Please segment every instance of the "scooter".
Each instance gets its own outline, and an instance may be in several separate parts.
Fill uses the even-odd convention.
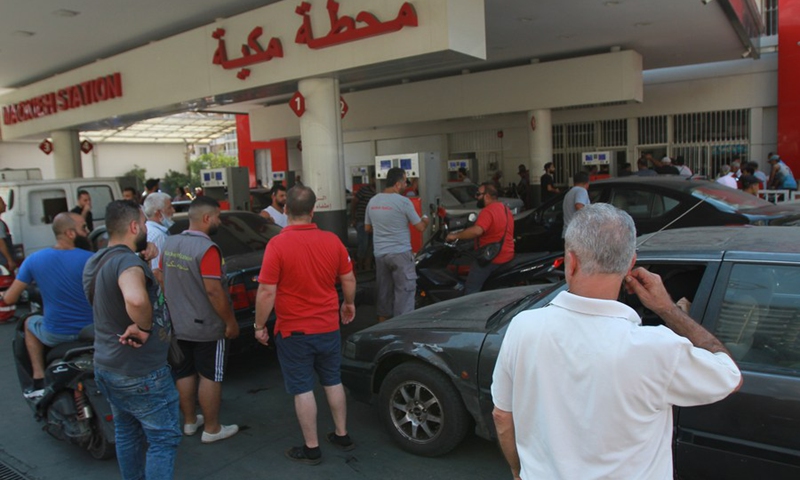
[[[59,345],[46,352],[45,385],[43,396],[33,399],[26,399],[38,421],[44,422],[43,430],[58,439],[86,448],[95,459],[109,459],[115,455],[113,414],[109,403],[99,390],[94,378],[93,354],[94,326],[89,324],[81,332],[77,341]],[[13,350],[20,385],[23,392],[33,387],[32,367],[25,343],[25,319],[35,313],[30,313],[18,321],[13,343]]]
[[[419,307],[462,296],[469,269],[476,256],[473,240],[448,242],[445,240],[448,232],[461,230],[473,224],[477,218],[475,214],[471,214],[467,217],[449,218],[445,216],[429,240],[417,254],[415,258],[417,277],[417,288],[416,305]],[[563,252],[533,252],[531,253],[516,253],[513,260],[504,264],[492,273],[483,285],[482,291],[525,285],[555,283],[563,279]]]

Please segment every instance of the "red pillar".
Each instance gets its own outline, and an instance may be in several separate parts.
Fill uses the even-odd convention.
[[[790,167],[796,176],[800,170],[800,87],[800,42],[800,0],[779,0],[778,11],[778,38],[779,42],[778,49],[778,145],[777,152]]]
[[[288,152],[286,140],[282,139],[258,142],[251,141],[249,115],[236,115],[237,139],[239,166],[247,167],[249,169],[250,185],[254,187],[256,183],[255,150],[270,150],[271,154],[272,167],[272,171],[288,171]]]

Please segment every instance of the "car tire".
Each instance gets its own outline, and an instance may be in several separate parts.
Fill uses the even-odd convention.
[[[449,452],[461,442],[467,433],[470,423],[470,418],[463,404],[459,393],[448,377],[432,367],[415,362],[408,362],[400,365],[392,370],[381,385],[379,397],[379,414],[392,440],[405,450],[416,455],[435,457]]]

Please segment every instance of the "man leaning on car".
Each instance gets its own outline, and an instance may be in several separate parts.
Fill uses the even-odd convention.
[[[696,406],[722,400],[741,386],[742,375],[723,344],[673,303],[659,276],[640,268],[631,271],[635,261],[636,235],[633,221],[628,214],[607,204],[588,205],[577,213],[567,229],[565,243],[565,272],[569,291],[562,292],[544,308],[522,312],[512,320],[500,350],[493,377],[492,392],[495,408],[493,414],[500,444],[515,478],[626,478],[670,479],[674,476],[671,450],[673,429],[672,406]],[[643,305],[659,315],[667,326],[643,327],[636,311],[617,301],[623,281],[628,292],[637,295]]]

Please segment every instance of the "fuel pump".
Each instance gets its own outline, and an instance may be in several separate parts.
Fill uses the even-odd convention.
[[[374,178],[375,174],[375,166],[370,165],[368,166],[355,166],[351,167],[352,193],[355,194],[363,187],[369,184],[370,178]]]
[[[201,185],[203,188],[204,194],[220,202],[221,210],[231,210],[250,211],[249,170],[245,167],[224,167],[226,168],[205,169],[200,171],[201,179]]]
[[[602,151],[598,152],[582,152],[582,165],[589,172],[591,182],[602,179],[609,178],[616,173],[612,171],[613,162],[611,162],[612,156],[612,152],[608,151]]]

